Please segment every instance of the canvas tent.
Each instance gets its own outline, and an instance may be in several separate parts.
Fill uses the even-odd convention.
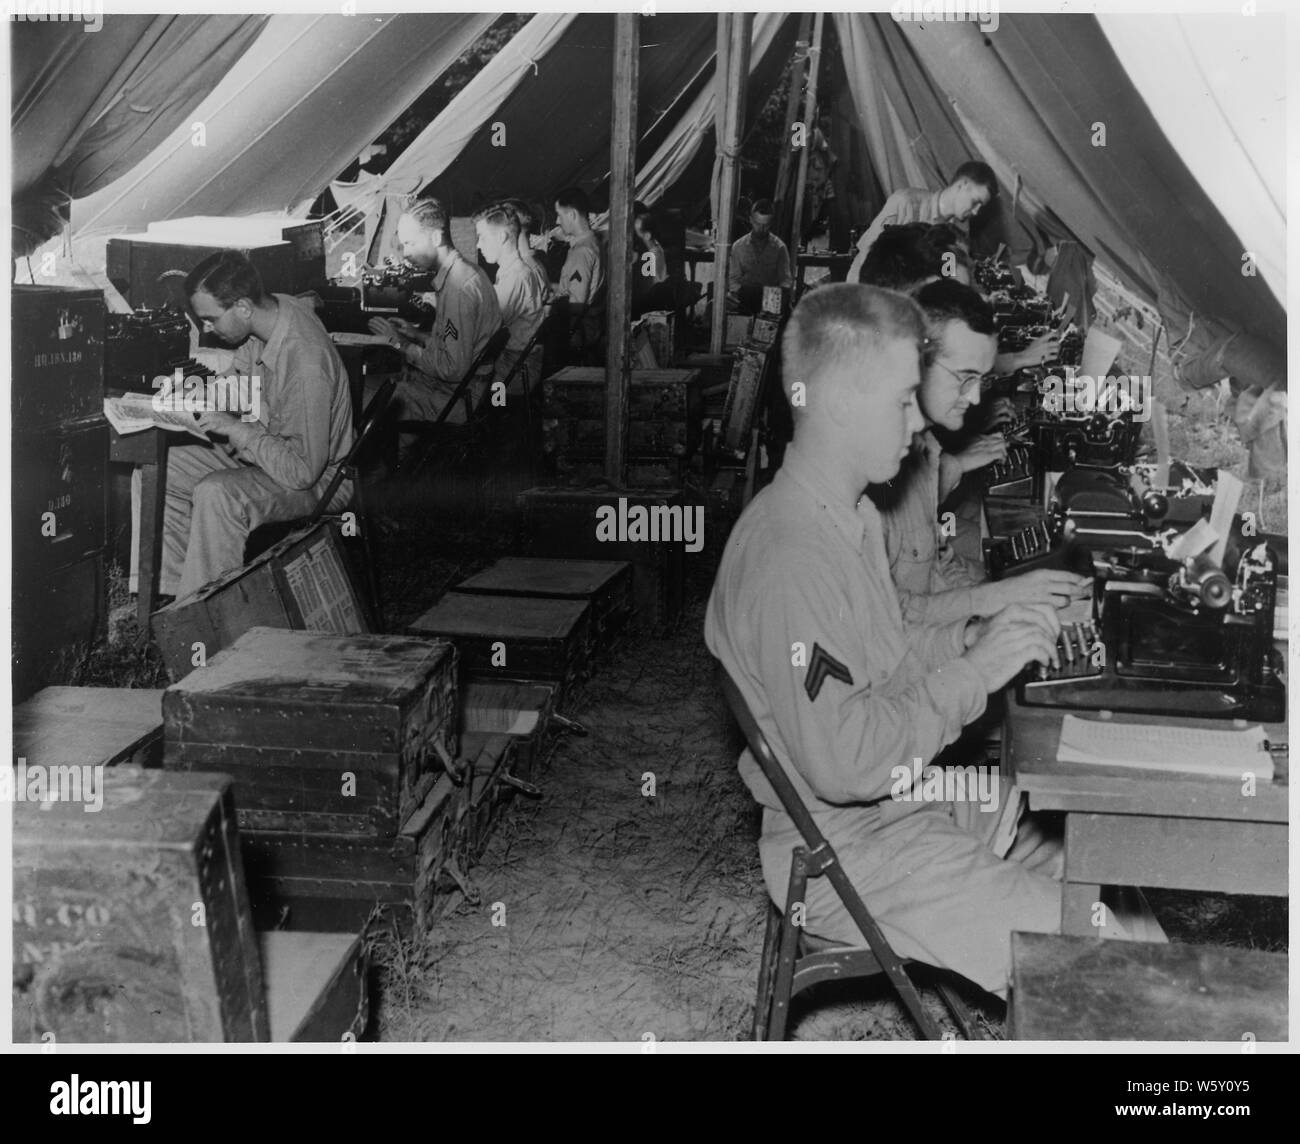
[[[968,21],[899,20],[886,13],[834,13],[826,45],[835,48],[833,104],[843,140],[846,197],[865,224],[886,192],[904,184],[938,187],[965,158],[983,157],[996,171],[1005,192],[981,239],[1024,253],[1051,240],[1074,239],[1162,310],[1183,382],[1200,386],[1231,372],[1257,391],[1285,387],[1281,97],[1281,17],[1113,16],[1002,14],[995,33]],[[148,51],[123,59],[124,43],[98,37],[87,55],[82,106],[64,108],[46,77],[59,69],[66,42],[29,37],[15,81],[16,195],[69,166],[66,153],[38,143],[34,124],[88,153],[93,179],[69,183],[76,232],[120,230],[179,215],[300,211],[491,23],[491,15],[418,14],[360,19],[340,16],[197,17],[171,34],[214,38],[224,51],[115,155],[103,107],[135,121],[131,84],[173,75]],[[376,215],[387,198],[431,186],[466,211],[486,197],[521,190],[541,198],[572,182],[597,187],[608,173],[612,16],[546,14],[535,17],[383,176],[356,188],[359,202]],[[637,192],[652,203],[711,165],[714,23],[709,13],[677,13],[642,20]],[[753,21],[749,122],[790,58],[797,16],[765,12]],[[189,123],[206,123],[206,147],[194,147]],[[499,124],[505,127],[504,147],[492,141]]]

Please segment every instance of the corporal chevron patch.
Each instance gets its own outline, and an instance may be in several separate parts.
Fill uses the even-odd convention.
[[[832,677],[847,685],[853,685],[853,680],[849,669],[837,660],[818,644],[815,644],[805,677],[804,688],[811,701],[815,702],[827,677]]]
[[[458,340],[459,336],[458,329],[449,317],[445,324],[444,330],[440,336],[443,341]]]

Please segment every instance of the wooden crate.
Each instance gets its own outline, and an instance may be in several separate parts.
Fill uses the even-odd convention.
[[[162,710],[162,689],[141,689],[59,686],[46,688],[14,709],[13,758],[47,766],[91,763],[109,765],[132,761],[140,765],[160,765],[163,733]]]
[[[751,434],[760,405],[764,383],[768,370],[769,355],[766,350],[747,346],[735,350],[730,380],[723,412],[719,446],[721,451],[738,460],[746,459],[751,445]]]
[[[266,1041],[269,1035],[263,986],[235,824],[230,779],[216,774],[176,774],[123,766],[102,771],[103,809],[93,814],[80,802],[16,802],[14,817],[14,1041],[40,1041],[47,1032],[64,1043]]]
[[[458,668],[455,648],[443,641],[379,635],[342,636],[254,627],[222,654],[163,693],[164,765],[171,770],[219,770],[233,777],[240,829],[363,835],[391,841],[456,755],[458,732]]]
[[[102,414],[104,380],[105,304],[102,290],[30,285],[15,285],[11,288],[12,320],[11,394],[15,447],[20,445],[26,432],[34,428],[55,426]]]
[[[255,626],[310,630],[345,635],[360,634],[372,630],[364,599],[340,544],[337,528],[331,521],[289,535],[248,564],[227,573],[194,594],[182,598],[152,614],[152,633],[172,680],[182,679],[204,660],[209,660]]]
[[[629,425],[626,455],[632,463],[669,458],[690,458],[699,446],[703,413],[700,373],[690,369],[633,369],[627,398]],[[545,379],[543,386],[543,417],[555,423],[552,446],[555,453],[571,460],[603,459],[605,450],[605,408],[607,384],[604,368],[568,367]]]
[[[109,430],[101,415],[47,429],[24,431],[14,435],[12,455],[12,518],[13,562],[18,588],[39,586],[51,570],[63,568],[103,550],[107,541],[107,478]]]
[[[412,634],[449,640],[457,646],[465,671],[479,675],[544,679],[556,682],[564,692],[586,672],[591,650],[590,604],[585,600],[498,595],[483,595],[451,591],[409,627]]]
[[[632,613],[632,566],[624,561],[572,560],[505,556],[486,569],[454,586],[457,593],[531,597],[546,599],[584,599],[590,602],[593,643],[598,651],[604,651]]]
[[[542,557],[625,561],[633,565],[634,625],[662,633],[678,621],[684,601],[686,548],[683,540],[604,540],[598,533],[598,526],[611,509],[617,515],[622,501],[629,507],[680,509],[683,514],[691,507],[680,489],[634,489],[622,490],[549,488],[526,489],[519,499],[529,554]]]
[[[540,771],[549,723],[556,706],[557,689],[554,684],[532,680],[469,677],[462,687],[461,722],[462,736],[473,732],[507,734],[515,741],[517,774],[529,780]]]
[[[270,1039],[279,1043],[338,1043],[348,1034],[357,1039],[364,1031],[369,1021],[368,958],[361,938],[351,933],[326,933],[267,931],[257,934],[266,989]]]
[[[351,835],[250,831],[242,832],[244,858],[255,916],[261,925],[275,924],[291,929],[360,927],[376,906],[411,907],[418,927],[425,930],[450,891],[472,890],[466,874],[485,842],[504,793],[501,777],[515,766],[515,744],[511,736],[468,733],[463,738],[461,755],[452,770],[440,776],[416,813],[409,817],[396,837],[388,840]]]
[[[65,675],[71,657],[77,654],[78,645],[92,645],[102,640],[106,634],[107,602],[103,554],[98,552],[66,567],[50,572],[38,581],[16,571],[14,582],[12,642],[13,701],[20,702],[52,680]]]

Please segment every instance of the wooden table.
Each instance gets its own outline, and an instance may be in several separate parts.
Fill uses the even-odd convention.
[[[796,259],[800,275],[807,267],[829,267],[831,280],[837,282],[845,281],[848,270],[856,255],[854,251],[845,252],[815,251],[802,251],[796,253],[792,251],[792,258]],[[715,260],[715,249],[711,248],[686,248],[684,256],[690,282],[696,281],[696,266],[701,263],[712,264]]]
[[[14,709],[13,758],[25,758],[30,765],[52,766],[97,764],[112,765],[124,762],[152,763],[151,755],[161,751],[163,723],[161,706],[163,689],[137,689],[57,686],[45,688]]]
[[[1275,753],[1275,781],[1257,784],[1254,796],[1243,795],[1241,780],[1056,762],[1063,711],[1021,707],[1009,694],[1003,741],[1002,775],[1027,793],[1030,810],[1065,811],[1065,863],[1062,905],[1062,933],[1096,936],[1091,915],[1103,884],[1278,896],[1288,894],[1288,770],[1286,752]],[[1115,714],[1114,721],[1223,730],[1226,721]],[[1271,744],[1287,744],[1287,729],[1284,724],[1264,724]]]
[[[156,605],[161,561],[168,453],[170,432],[155,428],[123,436],[110,426],[109,460],[113,463],[131,464],[140,468],[142,477],[137,600],[137,615],[142,638],[147,636],[150,616]]]

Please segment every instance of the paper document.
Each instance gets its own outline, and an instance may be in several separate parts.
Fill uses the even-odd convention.
[[[1071,714],[1064,716],[1057,758],[1059,762],[1212,775],[1235,779],[1251,772],[1259,782],[1273,781],[1273,759],[1266,747],[1265,731],[1260,725],[1242,729],[1210,730],[1177,726],[1127,723],[1083,718]]]
[[[1218,534],[1218,539],[1210,554],[1211,559],[1217,566],[1222,567],[1226,547],[1244,487],[1243,481],[1225,469],[1220,468],[1217,479],[1215,496],[1210,515],[1210,524]]]
[[[330,333],[331,340],[337,345],[346,346],[389,346],[390,342],[385,338],[379,335],[337,331]]]
[[[125,436],[155,427],[170,431],[187,432],[206,442],[208,438],[198,425],[192,411],[155,407],[153,395],[138,393],[128,393],[118,397],[106,397],[103,401],[104,416],[119,435]]]

